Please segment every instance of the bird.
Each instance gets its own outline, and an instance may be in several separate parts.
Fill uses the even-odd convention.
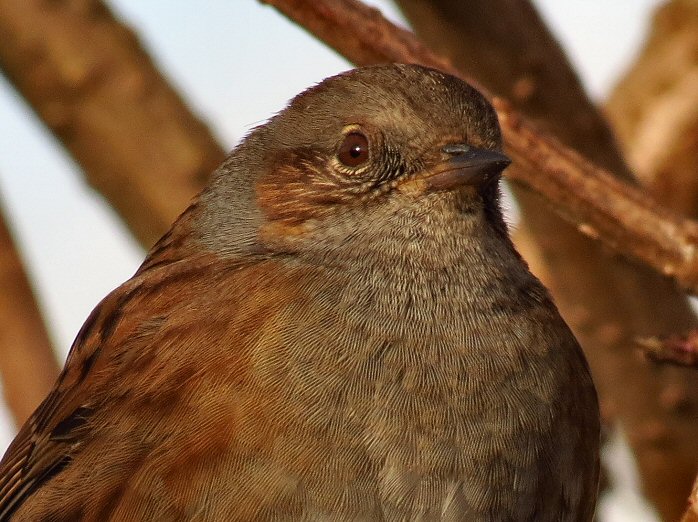
[[[285,108],[249,133],[212,175],[209,183],[151,250],[134,276],[101,301],[80,329],[54,388],[21,429],[0,462],[0,521],[18,521],[409,520],[578,522],[593,520],[599,470],[599,416],[597,396],[584,354],[545,287],[529,270],[510,239],[500,203],[500,179],[510,160],[504,153],[496,112],[479,91],[460,79],[434,69],[410,64],[385,64],[352,69],[326,79],[294,97]]]

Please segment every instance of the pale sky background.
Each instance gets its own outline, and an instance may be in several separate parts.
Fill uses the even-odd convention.
[[[111,290],[130,277],[145,256],[107,205],[83,181],[81,172],[6,81],[0,75],[0,195],[30,274],[53,340],[64,358],[76,333],[94,306]],[[252,0],[209,0],[201,2],[178,0],[114,0],[107,2],[138,33],[163,72],[227,147],[232,148],[247,131],[280,109],[294,94],[330,75],[349,68],[348,63],[267,6]],[[568,53],[592,95],[601,101],[632,58],[643,40],[651,11],[660,3],[656,0],[534,0]],[[602,511],[606,520],[639,522],[653,519],[640,513],[629,488],[633,479],[629,475],[616,495],[621,501],[604,504]],[[0,449],[9,445],[14,429],[5,411],[0,408]],[[400,19],[395,8],[386,0],[369,1],[394,20]],[[618,451],[613,458],[622,458]]]

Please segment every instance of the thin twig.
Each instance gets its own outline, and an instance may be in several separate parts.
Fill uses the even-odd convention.
[[[684,336],[672,336],[662,339],[654,337],[640,339],[636,340],[646,358],[656,363],[666,363],[681,366],[698,368],[698,331],[693,330]]]

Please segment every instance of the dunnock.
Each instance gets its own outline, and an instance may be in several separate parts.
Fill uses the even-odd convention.
[[[101,301],[80,331],[56,386],[19,433],[0,464],[0,520],[112,520],[374,520],[591,521],[598,478],[599,416],[594,388],[580,348],[540,282],[532,276],[510,242],[499,206],[498,177],[506,166],[495,112],[479,93],[457,78],[417,66],[389,65],[354,70],[328,79],[294,98],[289,107],[250,134],[215,173],[210,184],[152,250],[136,275]]]

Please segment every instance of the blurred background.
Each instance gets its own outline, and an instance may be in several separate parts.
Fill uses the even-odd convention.
[[[144,251],[109,204],[86,183],[80,168],[7,80],[0,76],[0,195],[8,225],[22,257],[52,341],[62,362],[76,333],[94,306],[111,290],[130,277],[144,257]],[[231,149],[248,131],[282,108],[291,96],[326,77],[351,67],[347,61],[270,7],[251,0],[209,0],[201,3],[178,0],[110,0],[107,5],[135,32],[165,78],[174,86],[194,113],[202,119],[226,150]],[[635,61],[649,33],[653,12],[662,3],[656,0],[534,0],[534,4],[568,56],[592,99],[601,106]],[[637,474],[628,448],[621,441],[621,431],[612,431],[609,480],[617,486],[601,505],[601,520],[614,522],[659,520],[638,496]],[[0,447],[6,448],[16,430],[11,414],[0,406]],[[371,0],[389,19],[408,26],[398,9],[388,0]]]

